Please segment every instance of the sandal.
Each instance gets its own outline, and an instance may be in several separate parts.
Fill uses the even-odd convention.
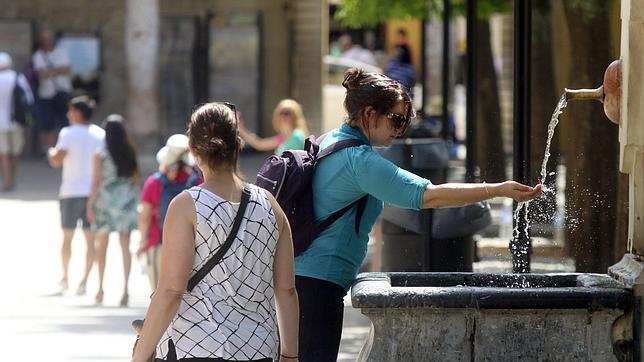
[[[127,307],[129,299],[129,297],[128,293],[124,293],[121,299],[120,304],[121,307]]]
[[[61,292],[63,292],[67,290],[68,288],[68,283],[67,279],[62,279],[58,282],[58,286]]]
[[[104,293],[103,290],[99,290],[96,295],[95,297],[95,301],[96,305],[101,305],[103,302]]]
[[[86,284],[84,283],[80,283],[76,291],[76,295],[81,296],[85,295],[86,293]]]

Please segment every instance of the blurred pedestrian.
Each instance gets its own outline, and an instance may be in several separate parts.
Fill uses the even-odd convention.
[[[132,361],[146,361],[156,349],[156,358],[165,360],[234,361],[271,361],[278,358],[282,361],[296,361],[298,357],[298,305],[293,272],[293,249],[288,220],[272,195],[256,186],[247,184],[238,176],[238,161],[241,145],[234,106],[227,103],[210,103],[201,106],[193,112],[189,124],[190,148],[206,180],[202,185],[193,187],[177,196],[170,206],[164,227],[164,234],[161,273],[158,287],[152,298]],[[196,273],[221,250],[223,254],[218,263],[192,288],[185,290]],[[223,245],[225,240],[232,240],[232,244]]]
[[[267,138],[261,138],[247,130],[240,121],[239,130],[240,134],[247,143],[254,148],[261,151],[274,151],[276,155],[281,155],[285,150],[294,149],[303,149],[305,138],[309,133],[306,120],[303,114],[302,107],[297,101],[290,99],[285,99],[280,101],[274,110],[272,122],[275,131],[278,135]]]
[[[341,57],[358,61],[369,65],[376,66],[378,65],[374,55],[370,50],[365,48],[360,44],[355,43],[350,35],[344,33],[338,40],[342,53]]]
[[[316,165],[312,183],[314,214],[316,221],[325,219],[335,212],[357,201],[363,199],[323,231],[308,248],[296,257],[296,283],[300,305],[300,358],[304,361],[336,361],[341,337],[344,307],[343,298],[355,279],[367,252],[368,235],[382,210],[385,202],[400,207],[414,209],[452,207],[476,202],[497,196],[510,197],[518,201],[524,201],[537,197],[542,189],[541,184],[534,188],[511,181],[495,184],[473,184],[451,183],[433,185],[430,181],[398,167],[375,152],[372,147],[387,147],[407,129],[414,114],[410,97],[399,83],[379,73],[369,73],[356,69],[349,69],[342,84],[347,89],[344,104],[348,117],[347,123],[327,134],[320,146],[320,151],[339,141],[355,139],[363,141],[363,145],[343,149],[330,155]]]
[[[397,81],[402,85],[413,100],[414,96],[414,88],[416,77],[415,69],[411,61],[411,54],[408,45],[400,45],[395,47],[395,54],[393,58],[388,61],[386,68],[386,75],[390,78]]]
[[[49,30],[43,30],[40,35],[39,49],[33,54],[32,59],[39,81],[37,106],[38,112],[37,119],[40,132],[42,147],[46,149],[54,144],[56,134],[60,128],[66,126],[68,122],[66,115],[69,96],[72,91],[72,85],[70,71],[70,61],[67,53],[63,48],[55,46],[55,40],[54,33]]]
[[[103,129],[91,123],[95,102],[87,96],[78,96],[70,100],[68,114],[70,125],[61,129],[56,146],[48,149],[48,160],[52,167],[62,167],[62,181],[59,193],[61,221],[63,232],[63,241],[61,251],[63,275],[60,284],[61,290],[65,291],[68,287],[68,269],[71,256],[71,243],[75,230],[79,223],[84,232],[87,247],[86,252],[86,261],[84,274],[76,293],[82,296],[86,291],[86,282],[94,261],[94,235],[90,229],[90,225],[87,219],[87,203],[91,188],[92,180],[93,160],[94,156],[104,145],[105,133]]]
[[[139,229],[141,237],[141,243],[137,252],[139,256],[146,254],[146,270],[152,291],[156,288],[159,276],[161,242],[163,226],[168,207],[172,199],[182,191],[203,182],[201,177],[194,168],[194,159],[189,152],[188,137],[182,134],[176,134],[169,137],[165,146],[160,149],[156,156],[159,166],[158,171],[147,178],[144,184],[140,200]]]
[[[119,306],[127,306],[129,297],[128,284],[131,266],[130,239],[131,232],[137,228],[138,216],[138,199],[140,180],[136,153],[133,145],[125,130],[123,117],[115,113],[106,118],[102,125],[105,131],[105,147],[94,156],[93,177],[92,189],[87,204],[87,217],[96,236],[97,242],[96,258],[99,277],[99,288],[95,298],[97,305],[102,303],[104,294],[103,285],[107,248],[110,232],[118,232],[122,255],[124,275],[124,287]]]
[[[15,186],[15,179],[17,170],[18,160],[24,146],[24,130],[22,125],[26,120],[17,117],[25,117],[25,114],[18,115],[16,107],[23,106],[22,112],[33,103],[33,95],[26,79],[23,75],[12,70],[12,60],[9,54],[0,51],[0,172],[3,180],[2,191],[11,191]],[[18,105],[16,97],[22,97],[25,103]]]

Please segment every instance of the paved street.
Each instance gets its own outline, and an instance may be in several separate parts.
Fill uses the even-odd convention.
[[[60,251],[61,235],[58,206],[56,199],[61,171],[49,168],[43,160],[22,160],[16,191],[0,195],[0,225],[2,232],[0,238],[0,270],[4,292],[0,302],[0,338],[3,348],[3,361],[34,361],[45,355],[49,361],[125,361],[130,355],[134,335],[130,325],[131,320],[142,317],[148,304],[150,291],[139,261],[134,258],[130,280],[130,307],[118,308],[122,290],[122,267],[118,239],[111,239],[108,249],[105,283],[105,299],[102,306],[95,306],[93,301],[97,288],[97,272],[92,272],[85,296],[76,296],[75,292],[84,264],[85,243],[80,233],[74,238],[70,274],[70,289],[64,295],[56,294],[56,286],[60,276]],[[356,310],[347,305],[345,312],[345,327],[339,361],[354,361],[368,330],[368,321]],[[243,172],[250,181],[254,180],[254,174],[266,155],[251,154],[243,156]],[[156,165],[150,156],[141,160],[143,173],[151,173]],[[135,250],[139,242],[136,234],[130,249]]]

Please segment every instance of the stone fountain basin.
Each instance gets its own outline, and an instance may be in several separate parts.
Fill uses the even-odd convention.
[[[361,353],[360,360],[377,361],[510,361],[523,360],[546,361],[618,361],[629,351],[628,333],[614,329],[619,318],[631,320],[629,312],[633,299],[632,292],[608,276],[600,274],[500,274],[468,273],[362,273],[352,288],[352,304],[372,321],[370,336]]]

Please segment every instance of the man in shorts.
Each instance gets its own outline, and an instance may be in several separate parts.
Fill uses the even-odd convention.
[[[95,104],[88,96],[80,96],[72,99],[69,103],[68,119],[71,125],[61,129],[56,146],[48,149],[48,160],[52,167],[62,167],[62,181],[59,194],[60,202],[60,209],[63,233],[63,242],[61,251],[63,275],[60,282],[60,286],[63,291],[68,288],[68,269],[71,256],[71,242],[79,220],[84,232],[87,246],[85,272],[77,290],[78,296],[86,293],[86,282],[94,261],[94,235],[90,230],[90,225],[87,219],[86,206],[91,187],[93,164],[93,157],[104,144],[105,132],[99,127],[90,122]]]
[[[8,53],[0,52],[0,171],[3,181],[1,191],[9,191],[14,188],[18,159],[22,151],[24,145],[23,126],[16,121],[14,113],[14,87],[21,87],[26,97],[29,104],[33,103],[33,96],[26,78],[22,75],[12,70],[12,60]]]

